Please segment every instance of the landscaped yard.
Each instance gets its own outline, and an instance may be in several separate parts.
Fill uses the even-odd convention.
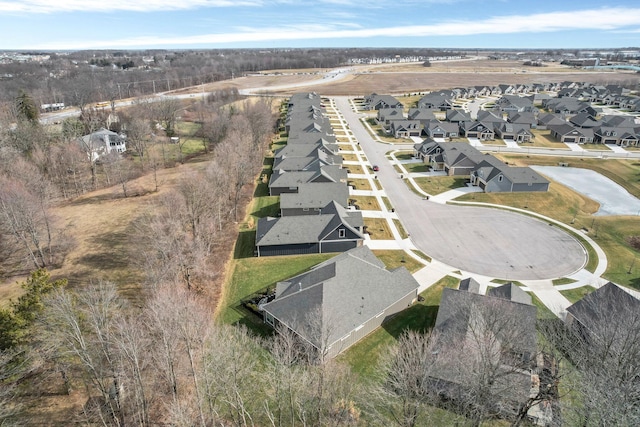
[[[364,218],[364,222],[366,229],[367,234],[374,240],[393,240],[393,235],[389,226],[385,218]]]
[[[417,261],[402,250],[374,250],[373,252],[385,265],[388,270],[392,270],[397,268],[403,266],[412,273],[422,269],[425,265]]]
[[[422,177],[414,179],[417,185],[425,192],[431,195],[436,195],[452,189],[464,187],[468,181],[468,178],[447,176],[435,176],[431,177]]]
[[[416,163],[411,163],[403,164],[402,166],[410,173],[424,172],[428,172],[430,170],[430,166],[422,162],[414,162]]]
[[[304,255],[280,257],[254,257],[234,260],[232,268],[233,273],[227,286],[227,294],[222,297],[218,317],[222,322],[231,324],[240,323],[245,323],[260,329],[261,321],[257,316],[243,309],[240,305],[241,300],[254,293],[278,282],[294,276],[303,272],[317,264],[331,258],[337,254],[315,254],[311,255]]]
[[[596,289],[588,285],[584,286],[578,288],[565,290],[561,290],[560,293],[568,299],[571,303],[575,303]]]
[[[532,143],[528,143],[526,146],[546,148],[550,148],[567,149],[566,145],[554,139],[551,135],[551,131],[549,130],[531,129],[531,131],[534,136]]]
[[[348,170],[348,173],[355,174],[364,174],[364,171],[361,165],[343,165],[343,169],[344,168]]]
[[[364,179],[348,179],[348,184],[349,186],[353,186],[356,190],[372,190],[368,180]]]
[[[364,196],[350,195],[349,197],[350,201],[352,201],[351,205],[357,205],[360,210],[381,210],[381,209],[377,201],[376,197],[372,196]]]

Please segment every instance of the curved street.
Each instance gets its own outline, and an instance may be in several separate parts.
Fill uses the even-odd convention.
[[[413,244],[423,252],[439,261],[464,271],[509,280],[533,280],[548,279],[570,275],[583,267],[586,257],[583,247],[567,233],[549,223],[512,212],[480,207],[463,207],[436,203],[422,199],[410,190],[386,157],[386,153],[398,147],[391,146],[374,141],[359,119],[359,114],[353,111],[347,97],[335,97],[335,104],[363,149],[370,163],[380,165],[377,175],[405,228],[410,233]]]

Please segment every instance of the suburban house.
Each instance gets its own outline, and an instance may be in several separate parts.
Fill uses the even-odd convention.
[[[388,129],[388,127],[392,121],[399,120],[405,120],[404,112],[403,108],[382,108],[378,110],[376,118],[379,124]]]
[[[556,125],[547,125],[547,129],[551,130],[551,136],[564,143],[577,143],[581,144],[588,143],[593,143],[595,138],[593,129],[589,128],[577,128],[566,122],[564,124]]]
[[[421,109],[426,109],[444,111],[453,108],[453,100],[454,94],[450,92],[444,91],[438,92],[433,92],[426,95],[419,99],[417,103],[417,107]]]
[[[537,110],[533,103],[532,99],[528,97],[523,97],[516,95],[510,95],[506,94],[497,100],[495,104],[497,108],[504,112],[532,112]]]
[[[126,142],[124,137],[116,133],[104,128],[97,131],[79,138],[78,143],[83,151],[84,151],[92,162],[94,162],[103,156],[113,153],[120,154],[126,152]]]
[[[437,120],[433,120],[426,125],[424,130],[427,137],[436,138],[455,138],[459,136],[459,127],[457,123],[441,122]]]
[[[382,262],[365,245],[348,251],[317,265],[307,272],[278,283],[276,287],[275,299],[259,306],[264,314],[264,321],[276,328],[286,327],[315,349],[320,361],[333,358],[379,327],[385,320],[408,307],[417,299],[418,283],[404,267],[388,271]]]
[[[494,123],[489,122],[475,121],[468,121],[460,123],[460,133],[468,138],[474,138],[478,139],[482,141],[491,140],[495,140]]]
[[[538,115],[538,123],[537,128],[543,130],[548,129],[548,126],[558,125],[562,125],[568,123],[562,117],[556,114],[550,113],[546,113]]]
[[[603,124],[597,120],[591,115],[585,112],[574,115],[568,121],[573,125],[577,127],[584,128],[594,128]]]
[[[395,138],[409,138],[414,136],[417,137],[421,136],[423,129],[422,124],[417,120],[393,120],[390,125],[390,133],[392,133]]]
[[[477,114],[477,121],[487,123],[487,124],[491,123],[495,124],[496,123],[501,123],[504,121],[502,117],[502,114],[499,116],[490,111],[484,110],[480,110]]]
[[[507,116],[507,121],[510,123],[527,125],[531,128],[537,128],[538,121],[536,115],[532,112],[510,112]]]
[[[471,173],[470,178],[470,183],[475,186],[479,187],[487,193],[494,192],[544,192],[548,191],[550,183],[548,180],[534,170],[528,167],[516,167],[508,166],[498,159],[492,156],[486,156],[481,163],[478,164]]]
[[[292,171],[278,170],[273,172],[270,178],[268,186],[269,186],[270,195],[274,196],[286,193],[296,193],[300,184],[315,182],[340,182],[346,185],[347,179],[347,173],[346,169],[342,169],[340,165],[325,165],[323,166],[316,162],[308,170],[296,171]]]
[[[460,109],[451,109],[446,111],[446,121],[453,123],[458,123],[462,122],[471,121],[470,113]]]
[[[519,143],[528,142],[532,142],[533,136],[530,130],[530,126],[527,124],[521,124],[515,123],[503,122],[496,125],[495,131],[497,136],[502,139],[515,141]]]
[[[333,201],[346,208],[348,207],[349,191],[348,186],[343,183],[325,182],[319,183],[305,183],[298,185],[298,193],[282,193],[280,196],[280,209],[282,217],[296,215],[319,215],[324,207]]]
[[[421,143],[414,145],[415,157],[422,159],[424,163],[429,164],[433,170],[442,170],[451,176],[469,176],[471,185],[478,186],[486,192],[531,192],[548,191],[549,181],[529,167],[511,167],[495,157],[488,154],[483,154],[474,147],[466,143],[458,142],[438,142],[428,138]]]
[[[435,114],[434,116],[433,110],[428,109],[416,108],[411,108],[408,113],[407,118],[411,120],[419,120],[424,127],[429,121],[436,120]]]
[[[567,308],[565,323],[587,342],[594,340],[598,342],[602,340],[611,340],[610,345],[620,346],[626,343],[619,341],[627,337],[626,333],[620,330],[620,325],[627,322],[636,331],[640,326],[640,300],[631,295],[620,287],[609,281],[608,283],[584,297],[580,300]]]
[[[318,215],[299,215],[276,218],[270,217],[260,218],[257,223],[256,238],[256,248],[257,256],[266,256],[319,253],[342,252],[362,245],[364,238],[363,234],[364,223],[361,212],[348,210],[333,201],[322,209]]]
[[[377,110],[387,108],[403,108],[402,103],[394,97],[390,95],[380,95],[373,93],[373,94],[366,96],[364,100],[364,109],[369,110]]]
[[[468,396],[480,387],[490,400],[493,407],[492,412],[506,418],[514,417],[540,381],[535,372],[537,357],[536,307],[531,304],[531,297],[514,284],[508,284],[488,290],[487,295],[476,293],[480,286],[471,278],[463,289],[444,288],[433,332],[436,347],[432,352],[434,359],[428,382],[429,388],[445,402],[462,405],[466,405]]]

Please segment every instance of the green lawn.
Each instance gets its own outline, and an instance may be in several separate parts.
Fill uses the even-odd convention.
[[[388,270],[392,270],[401,266],[403,266],[412,273],[414,273],[424,267],[424,265],[408,255],[402,250],[374,250],[373,252],[376,256],[379,259],[383,262]]]
[[[445,287],[457,288],[459,280],[449,276],[445,276],[421,294],[424,300],[415,304],[387,321],[379,328],[338,357],[350,366],[354,372],[365,378],[372,378],[376,372],[380,352],[387,346],[394,343],[403,331],[408,329],[424,331],[431,329],[434,325],[442,292]]]
[[[410,163],[401,165],[410,173],[427,172],[431,169],[430,168],[427,164],[426,164],[422,162],[417,162],[415,163]]]
[[[433,177],[415,178],[414,180],[420,188],[428,194],[435,195],[457,188],[464,187],[468,181],[468,178],[447,176],[435,176]]]
[[[533,304],[537,307],[537,318],[542,320],[551,319],[557,319],[554,313],[546,307],[542,301],[532,292],[529,292],[532,299]]]
[[[595,288],[588,286],[583,286],[579,288],[565,290],[561,290],[560,293],[568,299],[571,303],[575,303],[587,295],[595,290]]]
[[[413,159],[413,153],[411,152],[399,152],[395,154],[396,159],[399,160],[409,160]]]
[[[233,266],[233,273],[227,286],[227,293],[223,297],[218,317],[222,322],[231,324],[242,323],[260,329],[261,321],[256,316],[239,306],[241,300],[258,291],[273,285],[278,282],[304,272],[315,265],[332,257],[337,254],[315,254],[311,255],[285,256],[235,259]]]

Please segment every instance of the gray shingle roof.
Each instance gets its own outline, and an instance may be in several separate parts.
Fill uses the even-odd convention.
[[[297,209],[304,208],[311,209],[324,207],[332,201],[335,201],[346,208],[349,194],[348,186],[343,183],[307,183],[298,185],[298,193],[285,193],[280,196],[280,205],[281,209]]]
[[[419,285],[404,267],[389,272],[365,245],[344,253],[315,267],[310,271],[294,277],[278,285],[279,293],[275,300],[262,306],[264,310],[295,331],[318,348],[334,343],[385,310],[385,309],[409,294],[416,293]]]

